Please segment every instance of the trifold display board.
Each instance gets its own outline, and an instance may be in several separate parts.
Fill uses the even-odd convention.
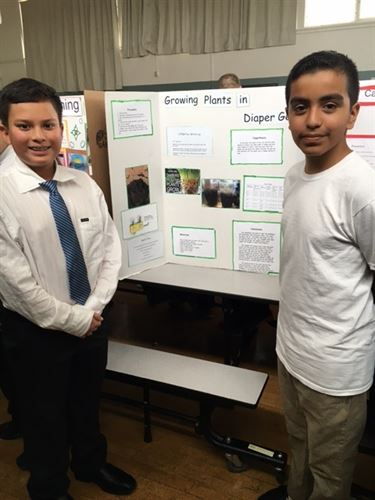
[[[167,92],[106,92],[105,98],[111,190],[114,219],[122,240],[123,256],[121,278],[167,262],[271,274],[278,274],[281,241],[280,224],[282,210],[283,180],[288,168],[304,157],[292,140],[285,111],[284,87],[255,88]],[[375,119],[375,85],[370,81],[361,83],[361,101],[363,105],[355,128],[350,133],[350,145],[374,165]]]

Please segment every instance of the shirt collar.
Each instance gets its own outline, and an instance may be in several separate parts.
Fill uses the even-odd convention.
[[[18,190],[21,193],[25,193],[33,190],[39,187],[40,183],[46,181],[24,163],[17,157],[15,161],[15,169],[16,173],[15,178]],[[58,183],[65,182],[75,179],[75,177],[71,169],[67,167],[62,167],[55,161],[56,170],[53,179],[57,181]]]

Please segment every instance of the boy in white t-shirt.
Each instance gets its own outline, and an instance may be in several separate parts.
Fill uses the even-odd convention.
[[[366,421],[366,394],[373,382],[375,351],[375,308],[371,290],[375,267],[375,170],[347,146],[346,131],[354,126],[359,110],[359,86],[357,68],[348,57],[333,51],[321,51],[306,56],[293,67],[287,80],[286,97],[289,125],[294,141],[305,155],[305,160],[290,169],[285,179],[284,208],[282,221],[283,243],[281,262],[281,295],[276,348],[279,360],[279,378],[292,457],[288,486],[281,486],[262,495],[261,500],[291,499],[296,500],[349,500],[357,451]]]

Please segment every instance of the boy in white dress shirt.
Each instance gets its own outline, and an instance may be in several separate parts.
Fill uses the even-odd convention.
[[[33,79],[23,78],[5,86],[0,95],[0,112],[1,128],[9,138],[17,156],[14,167],[0,178],[0,295],[3,305],[3,348],[12,370],[16,388],[16,404],[30,470],[28,490],[32,500],[65,500],[73,498],[68,494],[69,480],[67,474],[69,464],[78,480],[95,483],[106,492],[119,495],[131,493],[137,484],[131,476],[106,462],[106,440],[100,432],[99,417],[100,390],[106,367],[108,341],[104,309],[116,290],[121,259],[121,248],[117,232],[109,215],[103,194],[94,181],[85,173],[59,166],[56,161],[62,138],[62,104],[54,89]],[[85,289],[78,298],[76,288],[85,282]],[[57,217],[55,201],[57,196],[60,213]],[[81,278],[73,287],[74,273]],[[78,261],[82,264],[71,272]]]

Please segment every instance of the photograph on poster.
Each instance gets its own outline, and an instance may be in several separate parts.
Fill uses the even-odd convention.
[[[200,194],[200,169],[183,169],[165,168],[165,183],[166,193],[183,194]]]
[[[240,181],[236,179],[202,179],[202,207],[225,208],[233,208],[238,209],[240,205]]]
[[[141,206],[146,205],[150,203],[149,174],[148,165],[142,165],[140,166],[125,168],[125,172],[126,184],[128,200],[128,209]]]

